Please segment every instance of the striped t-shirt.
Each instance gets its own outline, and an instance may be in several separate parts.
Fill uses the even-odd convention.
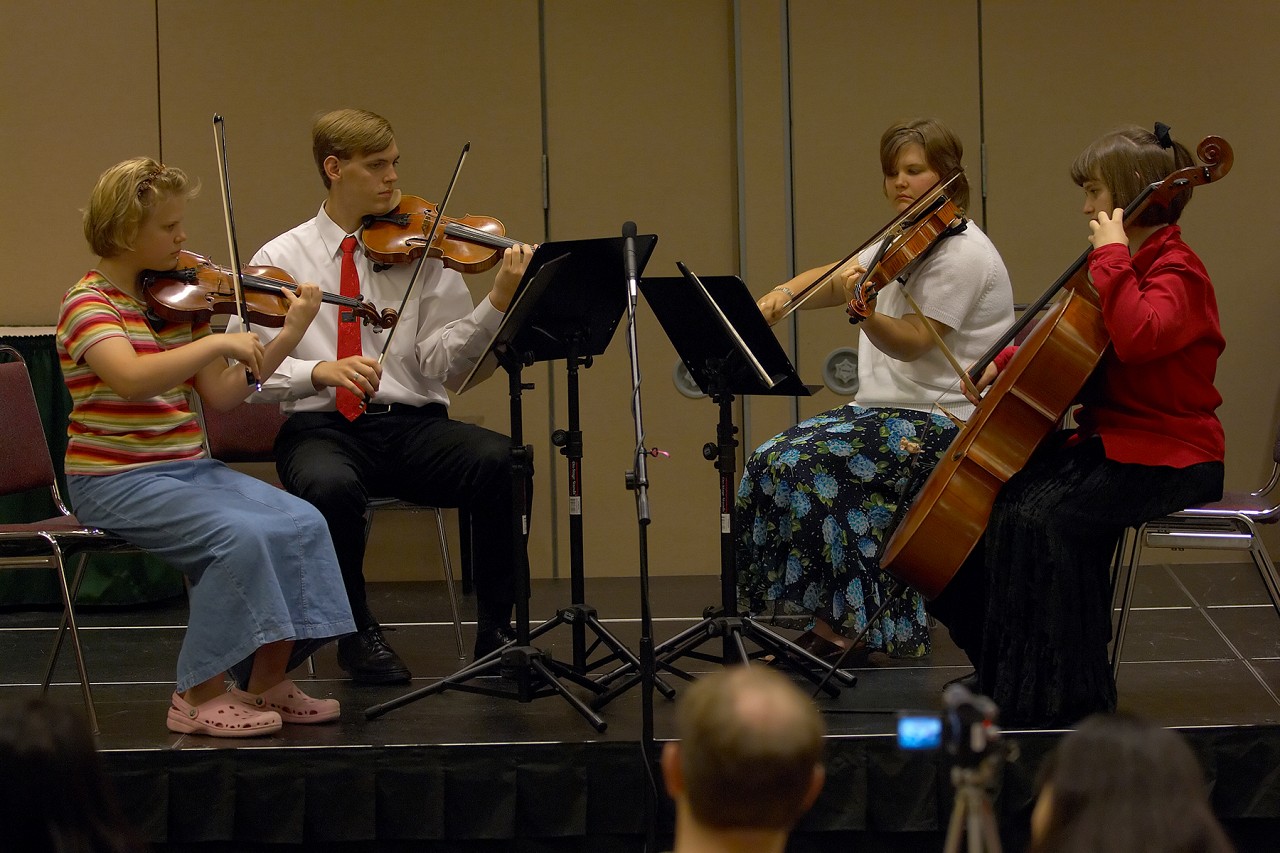
[[[73,402],[69,425],[65,466],[66,474],[103,475],[161,462],[203,457],[202,431],[191,404],[194,377],[157,396],[145,400],[127,401],[111,389],[84,361],[84,353],[96,343],[112,337],[126,337],[140,356],[170,350],[210,334],[209,323],[157,322],[158,331],[148,322],[145,305],[116,287],[97,271],[92,271],[68,291],[63,300],[57,328],[57,347],[61,368]]]

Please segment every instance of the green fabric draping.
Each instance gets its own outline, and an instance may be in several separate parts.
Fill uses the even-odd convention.
[[[121,605],[151,602],[184,594],[181,575],[157,557],[138,554],[103,554],[90,557],[77,601],[82,605]],[[61,373],[53,334],[34,335],[2,335],[0,341],[16,349],[26,360],[62,495],[66,498],[63,463],[67,441],[67,428],[72,402]],[[0,608],[30,607],[61,604],[55,581],[45,569],[0,571]],[[46,490],[35,490],[24,494],[0,497],[0,522],[12,523],[33,521],[54,516],[57,510]]]

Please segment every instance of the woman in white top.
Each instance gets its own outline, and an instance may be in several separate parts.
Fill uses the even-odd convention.
[[[896,521],[958,430],[940,407],[963,419],[974,409],[959,387],[959,380],[926,324],[930,324],[962,366],[973,363],[1013,321],[1012,292],[1007,272],[996,248],[975,223],[969,221],[961,232],[940,239],[906,277],[884,286],[859,328],[857,400],[800,423],[761,445],[747,462],[738,494],[738,591],[742,610],[781,625],[809,629],[799,643],[821,657],[839,656],[884,600],[890,578],[880,569],[879,557]],[[880,138],[885,197],[899,214],[960,165],[963,147],[955,134],[935,119],[920,119],[891,125]],[[930,650],[923,599],[913,591],[895,601],[866,637],[867,648],[899,656],[921,656]],[[776,322],[793,296],[823,278],[832,264],[808,270],[763,296],[757,303],[768,321]],[[822,284],[801,306],[806,309],[844,305],[863,268],[854,263]],[[948,190],[952,201],[962,209],[968,205],[968,184],[962,172]],[[859,261],[869,265],[877,247],[872,246]]]

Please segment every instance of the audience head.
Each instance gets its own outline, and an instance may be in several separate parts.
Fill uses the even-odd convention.
[[[1040,769],[1039,795],[1032,818],[1032,853],[1132,853],[1227,853],[1233,849],[1210,809],[1203,772],[1192,751],[1178,733],[1123,714],[1097,714],[1086,719],[1078,729],[1065,736]]]
[[[83,713],[79,709],[38,699],[0,703],[0,767],[3,771],[3,789],[0,793],[0,839],[5,849],[47,853],[118,853],[145,849],[124,820],[99,761],[96,746]]]
[[[739,829],[787,832],[811,805],[825,780],[821,757],[824,727],[814,704],[790,681],[771,669],[757,666],[731,668],[702,677],[690,687],[677,707],[678,743],[669,743],[663,753],[664,778],[681,811],[702,826],[713,829]]]

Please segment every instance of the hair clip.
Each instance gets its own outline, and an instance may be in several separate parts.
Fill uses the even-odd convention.
[[[1173,144],[1170,134],[1170,127],[1164,123],[1156,121],[1154,127],[1154,135],[1162,148],[1167,149],[1171,148]]]
[[[143,179],[139,182],[137,190],[137,195],[140,199],[145,196],[147,192],[153,188],[153,182],[164,174],[166,168],[162,163],[158,169],[152,171]]]

